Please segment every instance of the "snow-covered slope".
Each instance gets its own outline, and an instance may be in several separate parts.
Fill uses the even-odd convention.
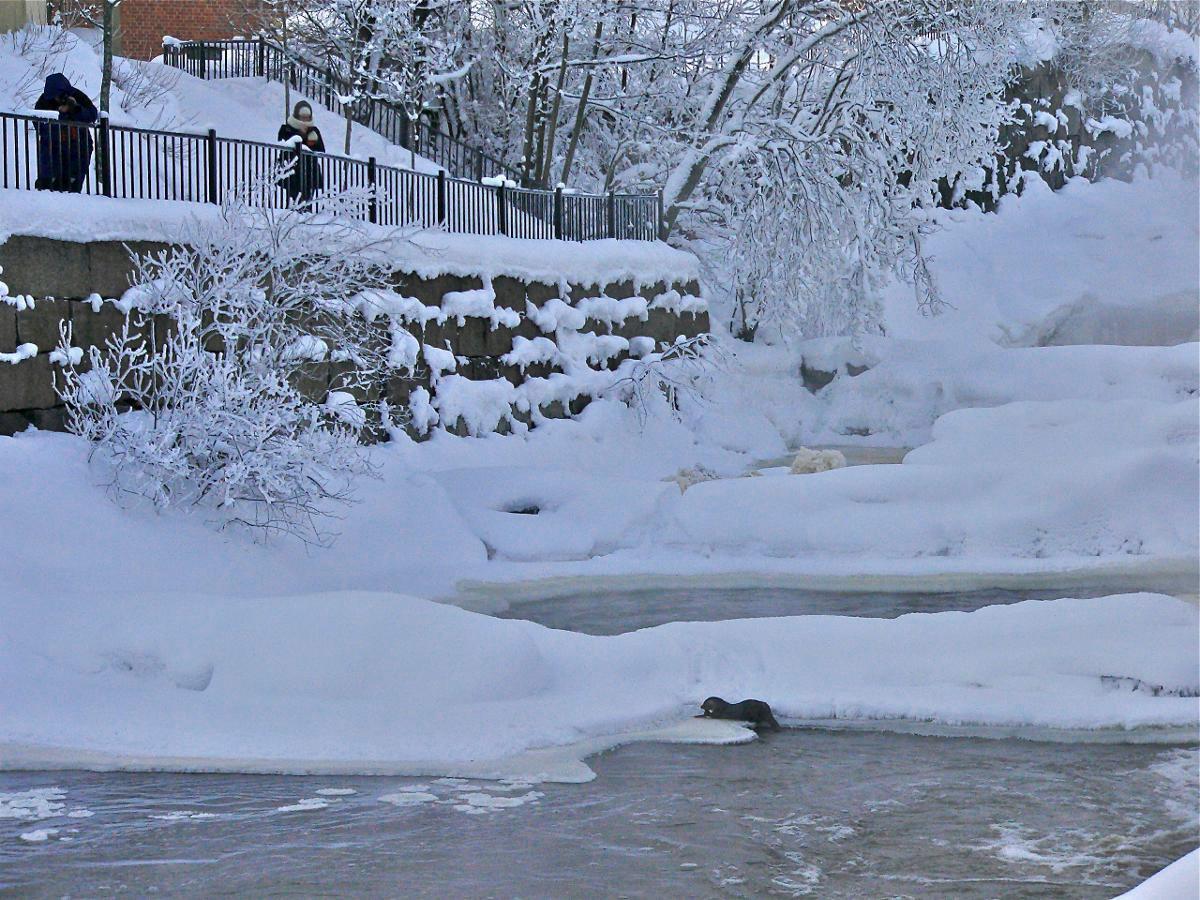
[[[284,85],[258,78],[203,80],[157,63],[120,58],[115,63],[110,117],[113,124],[194,133],[215,129],[223,137],[273,143],[286,114]],[[61,72],[95,101],[100,92],[100,61],[93,44],[96,35],[88,31],[64,32],[54,26],[0,35],[0,111],[26,112],[33,107],[48,73]],[[352,130],[350,155],[359,158],[377,157],[378,163],[436,174],[440,167],[393,144],[375,132],[356,124]],[[292,91],[291,103],[305,98],[312,104],[316,123],[331,154],[344,151],[345,120],[313,99]]]
[[[1139,178],[1133,182],[1072,180],[1057,194],[1036,179],[1022,196],[1004,196],[997,214],[960,210],[938,210],[931,215],[943,227],[924,243],[941,293],[952,308],[938,317],[922,317],[914,306],[911,287],[895,283],[884,296],[888,335],[912,339],[985,340],[1005,346],[1033,346],[1041,344],[1174,344],[1197,339],[1200,326],[1200,209],[1196,182],[1164,170],[1152,178]]]

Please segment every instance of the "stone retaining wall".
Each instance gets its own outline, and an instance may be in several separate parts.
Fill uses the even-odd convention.
[[[405,272],[393,272],[392,280],[396,293],[419,300],[427,309],[426,321],[406,321],[405,328],[424,346],[450,350],[458,359],[455,373],[487,391],[486,382],[505,382],[516,387],[563,372],[561,365],[548,361],[519,366],[501,359],[514,348],[514,339],[548,338],[557,343],[571,335],[612,335],[623,340],[609,341],[611,355],[592,364],[597,371],[612,370],[630,356],[629,338],[651,338],[657,349],[682,337],[705,334],[710,326],[695,280],[663,281],[639,286],[630,281],[597,284],[548,284],[505,276],[489,278],[452,275],[424,278]],[[54,369],[49,352],[59,344],[59,324],[67,320],[73,329],[73,345],[87,350],[123,328],[127,317],[110,298],[120,298],[129,287],[132,274],[131,254],[170,249],[168,244],[143,241],[78,243],[30,236],[13,236],[0,246],[0,277],[12,296],[0,299],[0,434],[12,434],[31,425],[46,430],[64,430],[66,418],[54,390]],[[415,369],[398,371],[372,395],[357,395],[359,403],[385,399],[393,409],[405,409],[416,389],[425,388],[437,404],[438,380],[421,353]],[[592,301],[588,298],[623,300],[632,313],[621,320],[586,317],[581,327],[545,329],[533,320],[551,301],[562,299],[574,309],[612,307],[608,300]],[[447,294],[490,288],[496,309],[513,310],[519,317],[515,327],[495,326],[489,319],[470,315],[460,318],[444,315],[442,305]],[[495,424],[502,431],[517,421],[529,422],[577,413],[591,398],[584,392],[565,401],[550,401],[534,409],[514,410]],[[306,367],[302,389],[311,399],[322,403],[338,373],[338,363],[318,362]],[[456,419],[440,425],[458,433],[478,432],[478,425]],[[149,331],[149,321],[133,310],[131,328]],[[9,363],[26,344],[36,345],[38,354]],[[169,331],[170,321],[157,322],[159,336]],[[456,387],[461,394],[464,383],[456,379]]]
[[[1056,191],[1073,175],[1094,180],[1106,177],[1128,180],[1139,165],[1193,167],[1197,142],[1197,96],[1200,91],[1195,64],[1182,59],[1158,61],[1149,53],[1141,50],[1131,58],[1121,102],[1104,111],[1083,109],[1089,103],[1068,87],[1066,74],[1054,60],[1023,68],[1005,93],[1005,99],[1016,104],[1014,121],[1001,130],[1001,144],[1005,148],[995,167],[982,172],[982,185],[963,177],[954,185],[941,181],[941,205],[957,207],[970,200],[990,212],[1003,194],[1022,191],[1025,175],[1037,175]]]

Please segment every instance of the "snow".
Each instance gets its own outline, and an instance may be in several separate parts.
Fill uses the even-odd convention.
[[[849,467],[801,479],[720,480],[695,485],[673,505],[659,533],[661,542],[690,550],[786,557],[817,555],[933,557],[981,556],[996,552],[1021,558],[1128,556],[1191,557],[1200,542],[1194,512],[1197,493],[1197,401],[1155,404],[1143,401],[1011,403],[994,409],[963,409],[944,416],[934,425],[932,442],[909,453],[896,467]],[[1087,446],[1086,457],[1074,451]]]
[[[1196,687],[1196,606],[1153,594],[1045,602],[880,621],[824,617],[670,625],[612,638],[592,638],[482,617],[429,598],[494,610],[512,597],[684,585],[1044,587],[1046,582],[1144,585],[1167,575],[1194,587],[1197,561],[1197,218],[1194,184],[1168,176],[1126,184],[1072,182],[1058,195],[1036,189],[1003,199],[999,213],[933,212],[943,230],[926,238],[934,274],[953,310],[922,318],[903,284],[883,291],[886,334],[773,347],[715,339],[722,360],[677,399],[643,410],[601,397],[574,420],[512,425],[516,435],[463,438],[439,430],[420,445],[405,438],[369,450],[380,479],[359,485],[362,502],[337,523],[342,539],[326,553],[279,541],[263,545],[193,514],[158,515],[128,500],[112,503],[81,439],[36,431],[0,441],[0,518],[5,527],[0,585],[0,654],[0,756],[7,767],[37,766],[587,778],[583,757],[625,740],[749,740],[746,729],[688,718],[708,692],[764,697],[791,720],[830,717],[1093,729],[1196,728],[1196,699],[1129,689],[1144,683],[1186,692]],[[699,313],[701,301],[675,291],[617,302],[602,286],[631,278],[643,286],[698,277],[696,257],[653,243],[601,241],[585,245],[421,233],[398,239],[391,257],[418,275],[508,275],[550,284],[612,326],[660,308]],[[2,192],[0,231],[70,238],[159,239],[206,206]],[[419,429],[441,420],[481,434],[509,415],[510,406],[574,398],[582,381],[564,374],[513,385],[462,379],[450,351],[429,345],[419,349],[438,377],[438,398],[415,390],[412,419]],[[584,312],[557,298],[526,311],[572,360],[623,352],[625,337],[580,333]],[[901,463],[745,478],[767,459],[790,461],[830,445],[914,448]],[[400,318],[436,318],[439,313],[391,291],[350,303]],[[515,341],[509,365],[549,362],[549,340]],[[463,315],[497,313],[487,288],[450,298]],[[798,378],[800,363],[840,375],[814,396]],[[410,368],[419,348],[394,340],[395,362]],[[432,784],[426,793],[447,804],[455,798]],[[629,368],[594,377],[605,388]],[[651,349],[635,338],[627,349],[636,358]]]
[[[364,230],[377,230],[380,239],[393,237],[386,254],[398,269],[428,279],[442,275],[479,276],[488,280],[503,276],[558,286],[565,280],[582,285],[602,285],[630,280],[639,285],[699,279],[699,263],[694,255],[659,242],[608,239],[584,242],[532,240],[495,236],[452,234],[432,230],[402,233],[363,225]],[[0,240],[14,234],[33,235],[71,241],[112,240],[168,240],[192,220],[216,217],[216,206],[174,201],[131,200],[0,189]]]
[[[1189,900],[1196,896],[1197,888],[1200,883],[1200,849],[1197,849],[1171,864],[1135,888],[1120,895],[1120,900]]]
[[[6,633],[0,660],[0,696],[5,706],[3,766],[99,765],[106,768],[420,774],[434,772],[514,777],[589,777],[578,765],[552,765],[529,750],[622,742],[624,733],[692,721],[698,699],[714,693],[763,697],[785,719],[916,720],[952,724],[1100,729],[1197,727],[1197,609],[1191,604],[1162,595],[1136,594],[1085,600],[1034,601],[964,613],[913,614],[890,620],[816,616],[709,623],[674,623],[608,638],[556,631],[523,621],[502,620],[399,594],[351,593],[248,599],[204,595],[92,594],[31,602],[2,598],[2,619],[23,622],[19,638]],[[1135,678],[1185,696],[1113,689],[1103,676]],[[159,666],[138,675],[110,663],[135,653]],[[175,682],[203,669],[213,673],[204,690],[179,689]],[[283,807],[282,811],[315,809],[331,801],[317,796]]]
[[[1167,173],[1129,183],[1112,180],[1091,183],[1075,177],[1058,193],[1043,187],[1002,198],[998,215],[972,211],[940,211],[932,215],[944,228],[923,243],[933,260],[933,272],[944,297],[953,308],[938,317],[924,317],[914,308],[911,286],[895,284],[884,295],[887,332],[892,337],[953,340],[976,339],[1009,346],[1030,346],[1045,342],[1169,344],[1197,340],[1200,301],[1200,208],[1196,205],[1196,182]],[[1074,313],[1074,334],[1055,335],[1056,324]],[[1103,325],[1117,313],[1125,314],[1112,333],[1104,336]]]

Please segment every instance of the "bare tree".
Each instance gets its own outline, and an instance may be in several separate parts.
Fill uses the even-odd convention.
[[[101,88],[98,108],[103,115],[110,111],[110,97],[113,78],[113,44],[119,33],[117,11],[123,0],[67,0],[64,9],[66,22],[86,25],[99,30],[102,38]]]

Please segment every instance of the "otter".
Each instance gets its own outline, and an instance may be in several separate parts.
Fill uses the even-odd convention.
[[[701,717],[738,720],[750,723],[755,729],[764,727],[776,731],[781,727],[775,718],[770,707],[766,702],[754,699],[747,699],[740,702],[731,704],[721,698],[713,696],[706,699],[701,705],[703,712]]]

